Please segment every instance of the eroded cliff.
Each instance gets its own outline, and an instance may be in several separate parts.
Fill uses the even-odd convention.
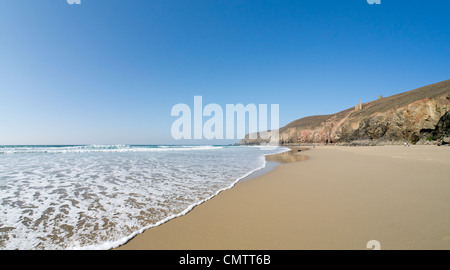
[[[292,122],[279,130],[279,140],[282,145],[291,144],[332,143],[358,145],[402,144],[406,142],[422,144],[428,143],[443,144],[450,143],[449,125],[450,119],[450,80],[441,82],[403,93],[362,104],[362,109],[359,105],[332,115],[313,116],[300,119]],[[261,144],[266,142],[260,139],[250,140],[247,135],[240,144]]]

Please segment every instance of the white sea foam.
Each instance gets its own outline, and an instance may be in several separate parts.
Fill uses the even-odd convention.
[[[203,150],[211,150],[223,148],[220,146],[174,146],[139,146],[117,145],[89,145],[87,146],[32,146],[10,147],[0,147],[0,154],[12,154],[35,153],[48,153],[53,154],[64,153],[78,153],[101,152],[149,152],[172,151],[180,151]]]
[[[122,244],[146,229],[163,223],[177,216],[183,215],[199,204],[211,198],[223,190],[232,187],[240,179],[254,171],[263,168],[265,164],[264,154],[286,151],[280,148],[265,152],[255,147],[187,146],[154,146],[96,145],[92,146],[0,147],[0,153],[13,152],[15,155],[0,155],[0,243],[0,249],[108,249]]]

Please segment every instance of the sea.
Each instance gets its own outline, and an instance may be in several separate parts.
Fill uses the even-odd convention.
[[[231,188],[240,180],[265,167],[265,155],[284,152],[287,148],[256,146],[184,145],[52,145],[44,146],[0,146],[0,249],[38,250],[91,249],[100,250],[118,247],[144,231],[187,213],[196,206],[210,199],[222,191]]]

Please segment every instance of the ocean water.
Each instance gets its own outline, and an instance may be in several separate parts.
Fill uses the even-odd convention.
[[[211,198],[223,190],[231,187],[240,179],[265,166],[264,155],[286,151],[284,148],[268,149],[252,146],[141,146],[119,145],[90,145],[86,146],[0,146],[0,249],[108,249],[119,246],[144,230],[186,213],[199,204]]]

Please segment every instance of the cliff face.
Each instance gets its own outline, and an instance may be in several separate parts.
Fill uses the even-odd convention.
[[[334,141],[374,144],[392,144],[408,142],[415,143],[422,143],[427,140],[421,130],[431,130],[435,129],[439,121],[446,113],[450,109],[448,96],[436,98],[427,98],[417,101],[405,106],[381,112],[377,112],[367,116],[349,116],[349,119],[340,125],[336,126],[335,136],[331,136]]]
[[[358,145],[402,144],[406,142],[422,144],[431,141],[441,144],[450,143],[449,127],[450,123],[450,79],[439,83],[389,97],[383,98],[367,103],[346,110],[332,115],[315,116],[303,118],[295,121],[280,129],[280,144],[325,143],[332,143]],[[257,144],[264,143],[263,139],[249,140],[247,136],[240,144]]]

